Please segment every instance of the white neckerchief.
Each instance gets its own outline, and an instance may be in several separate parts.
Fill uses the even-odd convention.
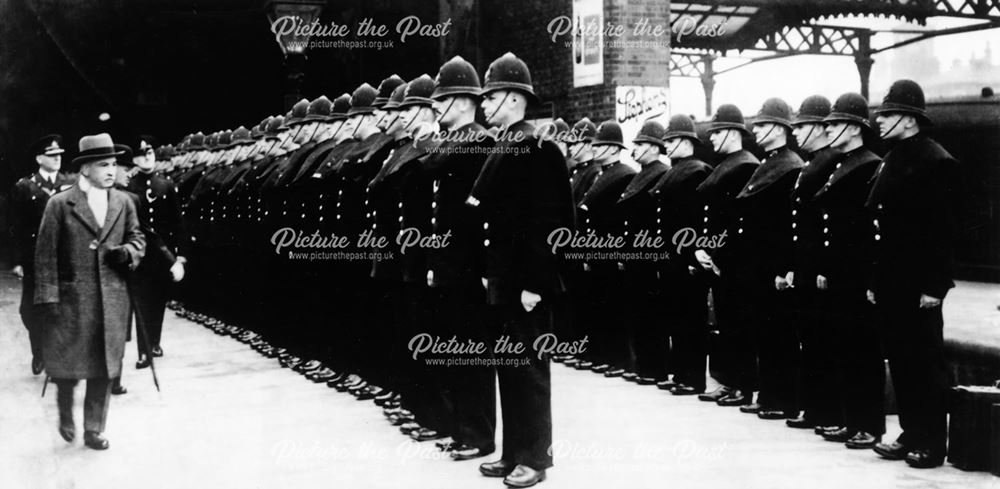
[[[80,189],[86,194],[88,203],[94,215],[96,221],[99,227],[103,227],[106,218],[108,205],[108,193],[107,189],[95,188],[87,178],[81,175],[79,181]]]
[[[56,182],[57,172],[48,171],[39,167],[39,173],[44,180],[54,185]]]

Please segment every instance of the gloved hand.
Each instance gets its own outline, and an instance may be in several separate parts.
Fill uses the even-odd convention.
[[[184,279],[185,273],[185,268],[183,263],[177,260],[170,268],[169,270],[172,276],[173,282],[179,282]]]

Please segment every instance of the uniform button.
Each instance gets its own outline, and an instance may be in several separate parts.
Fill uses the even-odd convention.
[[[658,217],[656,221],[658,223],[656,224],[660,224],[661,223],[661,219],[659,218]]]
[[[705,211],[708,211],[709,209],[709,205],[705,205],[704,208]]]
[[[484,242],[484,246],[488,246],[487,247],[490,245],[490,241],[489,239],[485,239]]]
[[[431,219],[431,223],[432,225],[436,224],[436,219],[432,217]]]
[[[797,241],[798,240],[798,236],[796,235],[793,236],[793,241]]]
[[[488,230],[489,228],[489,224],[488,222],[484,222],[483,224],[483,228],[484,230]]]
[[[791,225],[791,226],[794,230],[797,226],[797,223],[793,222]]]
[[[754,186],[752,185],[754,184],[750,184],[749,186],[748,184],[748,190],[752,190]]]
[[[322,204],[318,206],[318,210],[322,210],[323,209],[323,205]]]
[[[324,218],[323,216],[320,216],[318,220],[321,222],[325,219]]]
[[[342,215],[338,214],[336,215],[336,219],[340,220],[339,219],[342,217],[340,216]]]
[[[827,240],[828,241],[824,241],[824,246],[828,247],[830,242]]]
[[[876,227],[880,226],[879,225],[878,219],[873,219],[873,225]]]
[[[828,233],[829,231],[829,229],[828,228],[824,228],[823,231],[824,233]]]
[[[828,220],[829,216],[829,215],[825,213],[824,212],[823,217],[824,220]]]
[[[709,218],[707,217],[708,216],[704,217],[703,221],[706,222],[708,222]]]
[[[402,209],[403,205],[401,201],[400,203],[399,201],[398,208]]]
[[[366,218],[371,218],[372,216],[372,214],[370,213],[366,213]]]
[[[432,202],[431,207],[433,209],[437,208],[436,207],[436,202]]]
[[[793,216],[797,215],[797,210],[792,209],[791,213]]]
[[[738,231],[739,234],[742,234],[743,232],[743,228],[739,228]]]
[[[876,240],[880,240],[880,236],[879,234],[875,234],[874,239]]]
[[[662,208],[661,207],[657,207],[657,208],[656,212],[658,213],[662,212]]]
[[[707,228],[703,228],[703,234],[708,234],[708,230]]]
[[[662,230],[661,229],[657,229],[657,233],[658,235],[662,234]]]
[[[401,215],[398,219],[398,222],[402,223],[403,222],[403,218]]]

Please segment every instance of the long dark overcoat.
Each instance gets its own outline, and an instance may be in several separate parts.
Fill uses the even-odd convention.
[[[111,264],[112,249],[121,247],[128,253],[128,266],[134,267],[144,254],[145,240],[139,226],[135,205],[122,191],[109,189],[107,214],[103,226],[98,226],[83,190],[75,186],[50,198],[43,215],[35,251],[36,283],[34,301],[36,305],[57,303],[57,312],[46,325],[43,346],[47,372],[51,377],[63,379],[112,378],[120,375],[128,325],[130,307],[124,267]]]

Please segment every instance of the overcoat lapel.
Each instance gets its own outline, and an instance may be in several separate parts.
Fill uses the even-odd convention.
[[[90,232],[96,236],[99,234],[99,228],[93,213],[89,206],[86,199],[86,194],[77,185],[70,191],[72,193],[68,203],[71,205],[73,214],[79,219]]]

